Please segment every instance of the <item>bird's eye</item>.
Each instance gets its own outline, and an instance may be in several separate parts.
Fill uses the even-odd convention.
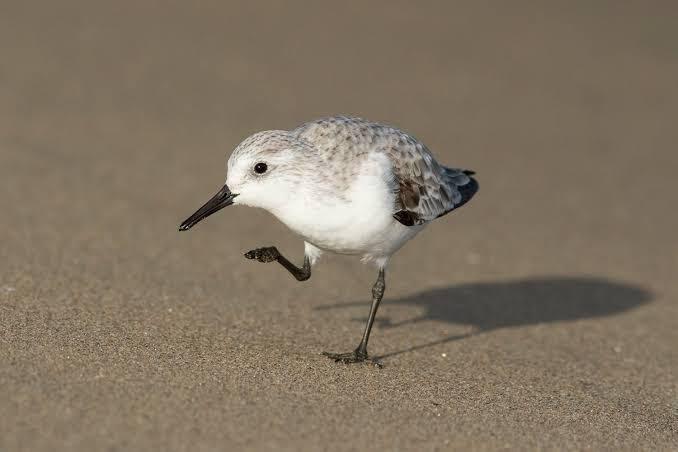
[[[262,162],[258,162],[254,167],[254,171],[258,174],[262,174],[266,172],[267,170],[267,164]]]

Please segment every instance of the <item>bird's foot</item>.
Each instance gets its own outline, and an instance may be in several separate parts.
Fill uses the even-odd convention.
[[[369,358],[366,352],[358,349],[347,353],[337,353],[323,352],[322,354],[330,359],[334,360],[336,362],[341,362],[345,364],[356,363],[365,363],[373,365],[378,368],[382,368],[383,364],[379,361],[373,358]]]
[[[262,263],[267,263],[275,261],[280,257],[280,254],[276,247],[265,247],[261,248],[258,248],[247,252],[243,255],[248,259],[256,260]]]

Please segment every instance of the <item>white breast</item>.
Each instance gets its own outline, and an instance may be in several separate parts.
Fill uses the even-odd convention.
[[[375,152],[362,164],[357,176],[344,193],[339,193],[331,199],[314,196],[312,187],[307,187],[307,193],[295,197],[281,209],[276,209],[273,213],[284,223],[307,241],[321,249],[342,254],[362,255],[367,259],[385,262],[389,256],[421,230],[424,226],[405,227],[393,218],[395,197],[392,185],[392,174],[390,161],[387,156]]]

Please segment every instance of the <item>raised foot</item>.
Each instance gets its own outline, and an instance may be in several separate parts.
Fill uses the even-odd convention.
[[[258,248],[247,252],[243,255],[248,259],[256,260],[262,263],[267,263],[275,261],[280,257],[280,254],[276,247],[265,247],[261,248]]]
[[[358,363],[364,363],[373,365],[379,368],[383,368],[383,364],[379,361],[373,358],[369,358],[367,354],[363,352],[359,352],[358,350],[354,350],[354,351],[346,353],[337,353],[323,352],[322,354],[335,361],[336,362],[341,362],[345,364]]]

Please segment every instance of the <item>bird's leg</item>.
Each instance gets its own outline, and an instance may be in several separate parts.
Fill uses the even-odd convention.
[[[311,266],[309,257],[305,255],[303,267],[300,268],[296,266],[287,259],[278,251],[276,247],[265,247],[252,250],[244,254],[246,258],[256,260],[260,262],[265,263],[276,261],[286,269],[299,281],[305,281],[309,279],[311,275]]]
[[[381,363],[377,361],[368,358],[367,350],[367,346],[370,334],[376,315],[377,311],[385,290],[385,281],[384,268],[380,269],[378,277],[372,289],[372,302],[367,322],[364,333],[359,345],[353,352],[345,353],[332,353],[324,352],[323,354],[331,359],[333,359],[337,362],[350,363],[368,361],[381,368]]]

